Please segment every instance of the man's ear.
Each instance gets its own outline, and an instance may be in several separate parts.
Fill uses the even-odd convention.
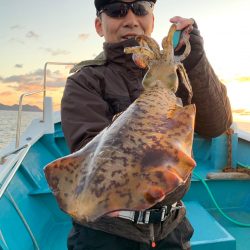
[[[101,37],[103,37],[103,35],[102,22],[100,17],[96,17],[95,22],[95,27],[97,34]]]
[[[153,16],[152,29],[152,33],[154,29],[154,23],[155,19],[153,14]]]

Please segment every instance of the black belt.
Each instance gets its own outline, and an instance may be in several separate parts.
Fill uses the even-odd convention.
[[[181,201],[179,202],[177,202],[171,205],[165,206],[160,207],[162,208],[156,209],[150,209],[143,211],[119,211],[119,213],[118,217],[130,220],[138,224],[141,224],[158,223],[166,220],[172,212],[181,208],[185,206],[184,205]]]

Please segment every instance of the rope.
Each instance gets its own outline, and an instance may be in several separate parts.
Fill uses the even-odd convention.
[[[222,171],[225,172],[234,172],[234,171],[232,163],[232,135],[234,132],[234,130],[230,128],[226,131],[227,139],[227,152],[228,150],[227,159],[227,167],[226,165]]]
[[[211,199],[215,206],[218,210],[222,216],[231,222],[239,226],[246,227],[250,227],[250,223],[246,223],[240,222],[230,217],[226,214],[225,213],[219,206],[214,197],[214,196],[211,191],[205,180],[199,175],[197,173],[193,172],[193,175],[197,177],[203,184],[207,191]]]

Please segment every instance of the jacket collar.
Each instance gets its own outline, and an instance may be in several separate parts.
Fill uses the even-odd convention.
[[[132,54],[125,54],[124,52],[124,48],[129,47],[138,46],[138,44],[135,39],[132,38],[118,43],[105,43],[103,44],[104,54],[107,61],[108,62],[113,62],[119,64],[123,64],[125,68],[126,67],[132,69],[134,69],[133,68],[138,70],[139,68],[134,62],[132,59]]]

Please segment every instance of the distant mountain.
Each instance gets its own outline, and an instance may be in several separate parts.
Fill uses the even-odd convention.
[[[18,111],[19,107],[20,106],[16,104],[11,106],[2,104],[0,102],[0,110],[14,111]],[[41,112],[42,111],[39,107],[31,105],[23,105],[22,108],[23,111]]]

